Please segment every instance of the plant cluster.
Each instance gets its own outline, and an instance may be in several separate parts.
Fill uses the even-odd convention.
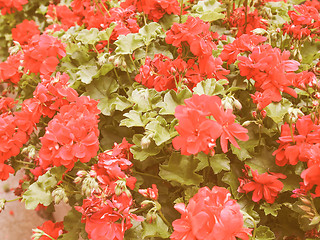
[[[63,221],[54,223],[50,220],[33,230],[32,240],[75,240],[79,239],[104,240],[166,239],[179,240],[219,240],[318,239],[320,235],[320,4],[317,0],[129,0],[122,1],[103,0],[0,0],[0,92],[0,180],[4,181],[21,169],[25,175],[14,192],[27,209],[44,209],[51,214],[56,204],[63,202],[72,206]],[[13,200],[0,199],[0,211]]]

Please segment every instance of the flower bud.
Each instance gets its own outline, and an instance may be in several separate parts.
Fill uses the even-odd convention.
[[[1,198],[0,201],[0,214],[3,209],[4,211],[5,205],[6,200]]]
[[[154,211],[150,211],[147,213],[146,220],[148,223],[151,223],[156,220],[157,216],[157,215]]]
[[[267,114],[266,110],[262,110],[261,113],[262,118],[265,118]]]
[[[67,197],[64,189],[60,187],[56,188],[58,189],[53,190],[52,195],[52,196],[54,200],[55,204],[59,204],[62,200],[65,202],[69,201],[68,200],[68,198]]]
[[[87,176],[87,172],[85,170],[81,170],[79,171],[78,171],[76,175],[81,178],[82,178],[86,176]]]
[[[150,145],[151,141],[149,135],[145,136],[141,139],[140,145],[141,143],[141,149],[147,149]]]
[[[99,185],[94,178],[88,177],[87,177],[83,180],[82,184],[82,188],[81,189],[82,193],[89,197],[91,196],[92,192],[97,191],[99,191]]]
[[[76,177],[74,180],[75,185],[76,184],[79,184],[82,180],[82,178],[80,177]]]
[[[90,170],[89,173],[90,177],[95,178],[97,177],[97,175],[96,171],[92,170]]]
[[[35,229],[33,229],[33,234],[31,238],[33,239],[31,240],[38,240],[42,237],[44,232],[41,230],[37,228]]]
[[[233,105],[236,109],[241,110],[242,108],[242,104],[240,102],[240,100],[239,102],[236,98],[233,102]]]

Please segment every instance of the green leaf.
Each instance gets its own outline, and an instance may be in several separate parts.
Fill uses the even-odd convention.
[[[142,121],[141,117],[141,113],[134,110],[131,110],[127,113],[123,114],[126,118],[122,120],[121,119],[120,126],[135,127],[144,127],[145,125]]]
[[[143,135],[141,134],[136,134],[133,136],[133,140],[132,140],[135,145],[130,148],[130,150],[136,160],[143,161],[149,157],[152,156],[156,155],[161,152],[161,148],[157,147],[153,140],[151,142],[148,148],[141,149],[141,140],[143,137]]]
[[[255,239],[258,240],[273,240],[275,239],[275,235],[274,234],[270,229],[269,227],[265,226],[259,226],[256,230],[256,235]]]
[[[106,29],[99,31],[98,36],[100,41],[105,41],[105,40],[109,41],[111,35],[114,29],[117,25],[115,22],[112,22],[107,29]]]
[[[115,110],[123,111],[123,110],[128,108],[132,106],[132,105],[125,97],[120,95],[116,93],[114,93],[109,96],[111,97],[107,97],[99,101],[98,105],[97,106],[101,111],[101,113],[107,116],[108,116],[112,115]]]
[[[230,169],[230,160],[227,156],[226,154],[215,154],[215,155],[209,158],[210,159],[210,163],[211,167],[213,170],[215,174],[217,174],[221,172],[222,170],[229,171]]]
[[[23,194],[23,201],[25,201],[25,205],[26,209],[34,209],[39,205],[37,204],[42,204],[45,206],[49,206],[53,200],[51,194],[51,189],[57,184],[57,180],[51,174],[49,170],[48,172],[38,178],[38,180],[29,186],[28,190]]]
[[[134,51],[135,50],[144,45],[144,42],[142,36],[138,34],[131,33],[127,35],[126,36],[122,35],[119,36],[118,40],[113,43],[117,46],[117,47],[115,51],[118,54],[132,54]]]
[[[129,97],[131,102],[135,104],[134,105],[133,109],[137,111],[145,112],[153,109],[153,105],[156,105],[160,100],[161,102],[161,98],[160,94],[153,89],[148,89],[143,88],[139,89],[134,89]]]
[[[84,44],[94,44],[99,41],[99,36],[98,38],[99,30],[96,28],[91,28],[90,30],[84,29],[80,31],[77,35],[76,39]]]
[[[201,152],[196,156],[196,160],[197,159],[200,161],[197,167],[196,171],[199,171],[209,166],[213,169],[214,173],[217,174],[221,172],[222,170],[229,171],[230,169],[230,160],[227,156],[226,154],[216,154],[213,156],[206,155],[205,153]]]
[[[155,220],[152,223],[142,222],[142,229],[143,227],[142,235],[142,239],[144,239],[147,237],[153,237],[168,238],[170,235],[168,226],[166,225],[158,214],[155,215],[157,215]]]
[[[240,141],[238,143],[240,147],[240,149],[237,148],[233,145],[231,145],[231,147],[232,153],[236,155],[240,161],[243,161],[252,157],[250,153],[254,153],[254,150],[257,145],[258,145],[259,141],[258,139],[249,139],[249,140],[244,142]]]
[[[204,21],[212,22],[217,20],[222,19],[226,16],[220,12],[224,12],[226,9],[221,7],[222,5],[221,3],[215,0],[203,0],[205,1],[200,1],[195,5],[193,6],[192,10],[196,12],[196,14],[194,15],[198,16]]]
[[[153,132],[153,138],[157,146],[159,146],[163,143],[167,141],[172,138],[171,137],[169,130],[168,132],[168,127],[166,126],[166,122],[162,117],[158,116],[154,121],[152,121],[146,125],[146,130],[151,130],[149,131]]]
[[[119,86],[116,80],[109,77],[103,77],[99,79],[96,79],[86,86],[86,91],[84,95],[89,96],[90,96],[90,98],[97,100],[105,98],[106,96],[110,96],[110,95],[118,90]]]
[[[186,88],[181,91],[177,93],[176,91],[172,90],[171,90],[165,94],[163,102],[159,102],[159,103],[157,106],[161,107],[161,109],[159,113],[165,115],[174,115],[175,111],[175,109],[178,105],[182,105],[184,104],[184,100],[189,98],[193,96],[192,95],[191,91],[187,88]]]
[[[92,82],[94,76],[98,73],[98,69],[96,65],[83,65],[79,66],[79,71],[78,69],[77,75],[78,79],[80,79],[82,83],[88,84]]]
[[[277,172],[279,171],[279,167],[275,164],[275,159],[273,155],[272,156],[272,151],[268,150],[267,147],[264,147],[261,151],[260,153],[255,153],[257,154],[250,159],[251,160],[246,160],[246,164],[250,166],[253,170],[258,170],[259,174],[265,173],[266,172],[270,170],[270,171]]]
[[[93,82],[86,86],[86,91],[84,95],[89,96],[93,99],[99,100],[98,107],[100,109],[101,113],[108,116],[112,114],[116,110],[122,111],[132,106],[132,103],[129,102],[127,98],[117,93],[119,86],[116,80],[105,76],[100,78],[93,81]]]
[[[162,29],[161,25],[155,22],[151,22],[140,29],[139,32],[141,35],[146,46],[150,45],[151,41],[155,40],[159,35],[160,34],[162,33]]]
[[[280,181],[282,181],[284,185],[284,186],[282,190],[282,192],[288,191],[292,192],[291,191],[295,189],[300,188],[300,187],[299,183],[303,180],[300,177],[294,174],[287,174],[287,178]]]
[[[268,105],[265,109],[267,113],[267,117],[268,115],[275,123],[279,123],[283,121],[283,118],[288,111],[288,110],[292,105],[292,103],[288,100],[283,98],[281,102],[276,103],[272,103]]]
[[[85,223],[81,223],[81,220],[82,214],[73,208],[72,208],[64,218],[64,229],[68,232],[58,237],[60,238],[57,239],[62,240],[78,240],[80,232],[84,230]]]
[[[264,210],[265,215],[269,215],[270,214],[275,217],[277,217],[279,209],[280,210],[281,210],[281,206],[283,205],[275,203],[271,204],[264,202],[264,203],[260,205],[260,209],[263,210]]]
[[[223,81],[218,81],[214,79],[209,79],[202,81],[199,83],[197,85],[193,90],[194,94],[196,94],[203,95],[201,94],[212,95],[223,94],[224,90],[223,83]]]
[[[194,172],[198,164],[198,160],[192,158],[192,156],[183,156],[178,153],[172,153],[169,160],[168,165],[160,165],[160,169],[159,176],[165,180],[170,181],[175,181],[183,185],[196,185],[200,184],[203,180],[202,176],[197,174]]]

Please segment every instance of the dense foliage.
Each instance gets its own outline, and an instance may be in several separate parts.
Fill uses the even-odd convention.
[[[62,201],[73,207],[66,215],[63,222],[48,221],[34,230],[32,240],[76,240],[80,238],[98,240],[170,239],[174,240],[297,239],[320,239],[320,58],[320,3],[316,0],[127,0],[123,1],[103,0],[0,0],[0,90],[0,180],[4,181],[21,168],[25,175],[14,192],[27,209],[54,211],[54,206]],[[0,210],[12,200],[0,199]]]

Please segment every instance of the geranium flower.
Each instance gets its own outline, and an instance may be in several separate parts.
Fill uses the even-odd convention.
[[[282,182],[277,179],[280,178],[286,178],[286,176],[282,174],[277,173],[267,174],[269,173],[264,173],[259,175],[257,170],[252,170],[251,168],[252,177],[252,179],[244,179],[244,180],[240,178],[239,180],[242,184],[240,186],[238,190],[240,192],[244,192],[246,193],[253,192],[252,199],[254,202],[258,202],[262,199],[271,204],[274,203],[275,200],[279,193],[282,189],[284,185],[283,184]],[[248,167],[247,167],[248,171],[250,168]]]
[[[173,240],[189,239],[187,240],[222,240],[220,239],[229,240],[236,240],[236,237],[240,238],[244,240],[248,240],[251,233],[251,229],[243,228],[243,217],[240,211],[240,207],[235,200],[230,199],[231,194],[227,189],[215,186],[211,190],[207,187],[201,188],[190,200],[188,205],[181,203],[175,205],[175,209],[181,213],[181,218],[176,220],[172,223],[174,231],[170,238]]]

